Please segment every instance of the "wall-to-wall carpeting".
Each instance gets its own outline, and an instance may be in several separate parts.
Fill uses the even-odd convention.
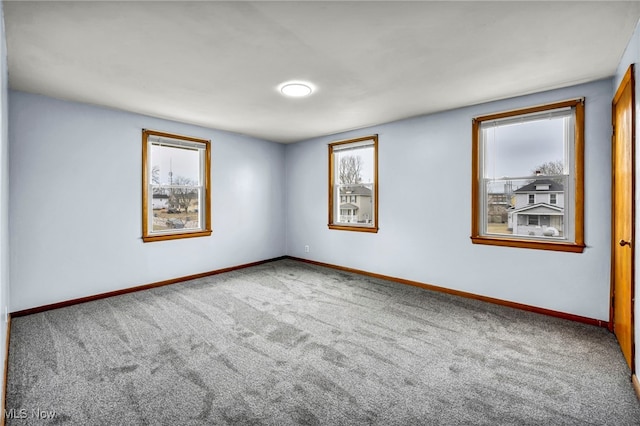
[[[640,407],[629,380],[630,373],[613,336],[604,329],[535,314],[289,260],[281,260],[241,270],[17,318],[12,321],[7,396],[8,424],[42,424],[47,421],[78,425],[317,424],[363,424],[406,425],[417,424],[530,425],[639,425]],[[55,412],[54,420],[41,419]]]

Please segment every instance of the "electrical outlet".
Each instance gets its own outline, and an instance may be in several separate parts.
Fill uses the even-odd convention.
[[[310,247],[309,245],[305,245],[304,249],[305,253],[309,253],[310,251]]]

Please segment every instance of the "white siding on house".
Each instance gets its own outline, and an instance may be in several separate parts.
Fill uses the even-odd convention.
[[[563,215],[563,212],[548,206],[542,205],[532,205],[535,207],[522,211],[522,214],[529,215]]]
[[[518,208],[529,204],[529,194],[520,193],[515,195],[515,207]]]
[[[535,236],[540,237],[544,236],[548,237],[552,236],[556,237],[561,235],[563,231],[563,218],[561,213],[555,213],[538,211],[537,220],[537,224],[534,224],[528,210],[519,214],[515,212],[509,221],[509,225],[515,235]]]
[[[515,208],[520,208],[525,206],[530,205],[529,200],[529,193],[519,193],[515,195]],[[550,204],[550,194],[546,192],[544,193],[535,193],[535,203],[545,203]],[[556,204],[554,206],[560,207],[564,207],[564,193],[557,193]]]
[[[155,209],[164,209],[168,207],[168,198],[159,198],[153,197],[152,200],[152,208]]]

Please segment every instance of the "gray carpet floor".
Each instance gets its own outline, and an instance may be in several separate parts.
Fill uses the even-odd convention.
[[[6,406],[13,417],[6,424],[143,425],[288,425],[292,424],[321,425],[640,425],[640,405],[632,389],[629,370],[612,335],[603,329],[289,260],[281,260],[250,268],[150,290],[134,293],[13,319],[12,328]],[[54,411],[53,419],[42,419]]]

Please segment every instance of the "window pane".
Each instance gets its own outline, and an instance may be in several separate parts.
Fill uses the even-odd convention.
[[[335,180],[338,184],[338,190],[336,195],[340,200],[337,206],[338,213],[336,223],[347,224],[372,225],[374,217],[373,198],[374,160],[374,145],[359,145],[353,148],[342,149],[334,153],[335,169]]]
[[[555,239],[564,239],[566,234],[565,190],[567,177],[558,177],[535,176],[528,179],[509,179],[485,180],[485,234],[522,236]],[[556,199],[554,204],[549,203],[550,194]]]
[[[378,232],[377,213],[377,141],[377,135],[370,136],[341,141],[329,144],[329,168],[331,172],[329,179],[329,229],[366,232]]]
[[[164,145],[151,144],[151,180],[152,184],[168,185],[183,185],[196,186],[201,185],[200,168],[200,150],[181,147],[176,147]]]
[[[334,154],[336,167],[336,183],[342,184],[373,183],[374,165],[374,148],[371,146],[360,147],[349,150],[339,151]]]
[[[142,134],[144,172],[142,178],[143,189],[142,228],[142,241],[148,242],[187,238],[211,236],[210,195],[210,140],[143,129]]]
[[[192,188],[188,187],[178,188],[163,188],[154,186],[152,190],[153,221],[152,232],[171,230],[197,230],[202,228],[200,218],[200,206],[201,188]]]
[[[581,253],[584,249],[583,159],[584,155],[584,98],[580,98],[490,114],[474,118],[472,122],[474,148],[473,152],[472,243],[483,244]]]
[[[338,213],[336,223],[349,224],[371,225],[373,223],[374,215],[373,184],[356,184],[352,185],[337,185],[337,191],[340,195],[340,200],[344,197],[345,201],[341,201],[337,206]],[[356,193],[358,196],[351,195]]]
[[[518,177],[535,175],[537,170],[544,174],[568,174],[565,137],[566,133],[565,128],[570,120],[570,117],[555,117],[548,119],[505,124],[495,123],[483,123],[484,157],[484,177],[491,178],[501,178],[509,176]]]

